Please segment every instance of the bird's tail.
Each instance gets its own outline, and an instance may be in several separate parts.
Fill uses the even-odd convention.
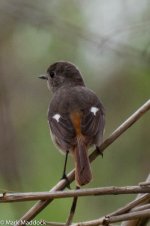
[[[77,140],[77,145],[74,150],[75,164],[75,178],[78,185],[81,186],[86,184],[90,182],[92,178],[92,176],[90,164],[87,151],[87,148],[83,141],[83,139],[82,137],[78,137]]]

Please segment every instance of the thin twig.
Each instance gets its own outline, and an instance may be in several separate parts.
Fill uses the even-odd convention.
[[[118,220],[116,222],[116,219],[120,219],[119,221],[122,221],[129,220],[129,218],[136,219],[142,216],[142,217],[146,217],[148,215],[144,214],[148,212],[149,217],[150,216],[149,213],[150,212],[149,205],[142,205],[144,206],[140,208],[140,207],[135,208],[131,213],[135,213],[132,215],[124,214],[134,207],[144,202],[145,202],[145,200],[149,198],[150,200],[150,195],[146,194],[138,199],[131,202],[124,207],[119,209],[119,210],[98,219],[93,220],[84,222],[76,223],[75,223],[70,226],[95,226],[104,224],[109,223],[118,222]],[[60,225],[62,226],[66,224],[62,223],[46,222],[46,225],[54,226],[58,226]],[[146,208],[147,212],[141,212]],[[135,215],[136,211],[138,213]],[[118,217],[121,216],[120,218]]]
[[[141,186],[150,186],[150,181],[146,182],[142,182],[138,184]]]
[[[150,200],[150,194],[146,194],[144,195],[137,196],[135,200],[130,202],[131,203],[126,204],[124,207],[120,208],[117,210],[105,216],[98,219],[92,220],[93,221],[82,222],[74,224],[73,224],[74,226],[85,225],[95,225],[102,224],[103,221],[104,223],[104,220],[109,219],[111,217],[121,215],[126,213],[130,211],[134,212],[137,211],[144,210],[149,208],[149,205],[146,205],[138,206],[146,202],[149,202]],[[59,223],[50,222],[46,222],[47,224],[45,225],[58,226],[59,226]],[[150,177],[150,175],[149,175],[146,181],[149,181]],[[66,225],[62,223],[61,223],[61,225]]]
[[[140,218],[150,217],[150,209],[146,210],[145,210],[133,212],[120,215],[116,216],[108,217],[104,217],[97,220],[93,220],[85,222],[77,223],[70,225],[73,226],[94,226],[105,225],[109,225],[111,223],[121,222],[124,221],[131,220],[135,219]],[[46,222],[46,225],[54,226],[58,226],[60,225],[62,226],[66,224],[61,223],[59,224],[50,222]]]
[[[140,217],[150,217],[150,209],[146,210],[145,210],[133,212],[120,215],[116,216],[107,217],[103,217],[99,219],[95,220],[93,220],[85,222],[72,224],[71,226],[92,226],[105,225],[109,225],[111,223],[119,222],[124,221],[136,219]]]
[[[133,212],[132,212],[125,214],[120,215],[118,216],[114,216],[110,217],[108,221],[109,223],[113,223],[117,222],[130,220],[132,219],[136,219],[142,217],[150,217],[150,209],[146,210],[139,211]]]
[[[131,212],[139,211],[143,210],[150,209],[150,204],[147,204],[143,205],[136,207],[133,209],[131,209]]]
[[[121,224],[121,226],[145,226],[147,224],[148,218],[144,218],[146,217],[142,218],[141,217],[136,219],[135,219],[131,221],[132,220],[127,221],[123,221]],[[147,207],[148,208],[147,204],[148,206],[150,202],[150,197],[146,199],[142,204],[141,206],[141,204],[137,206],[136,207],[131,209],[130,212],[132,211],[141,210],[145,210],[143,209]],[[143,182],[138,184],[141,186],[141,183],[143,186],[143,183],[146,184],[144,183],[149,183],[150,181],[150,174],[149,174],[146,180],[146,181]],[[135,200],[139,199],[142,195],[143,194],[138,194]]]
[[[143,114],[147,112],[150,108],[150,100],[149,100],[143,105],[134,113],[122,124],[104,141],[100,147],[100,149],[102,152],[111,144],[122,134],[133,124],[140,118],[144,115]],[[29,221],[31,220],[49,204],[54,199],[48,199],[50,200],[43,201],[39,201],[30,209],[24,215],[20,220],[21,223],[21,220],[30,222]],[[66,187],[67,183],[67,181],[66,180],[62,180],[58,182],[50,191],[55,191],[62,190]],[[90,156],[90,160],[91,162],[95,160],[99,155],[99,154],[96,149]],[[69,182],[71,183],[74,179],[74,170],[67,175]],[[21,224],[18,224],[18,226],[21,226]]]
[[[145,194],[147,195],[144,195],[133,201],[129,203],[123,207],[109,214],[105,217],[101,217],[101,218],[90,221],[78,223],[71,225],[74,226],[95,226],[103,224],[104,220],[109,219],[114,216],[118,216],[123,215],[129,211],[133,208],[139,205],[139,204],[143,203],[147,200],[150,199],[150,194]]]
[[[144,194],[146,195],[142,195],[137,199],[130,202],[123,207],[118,209],[118,210],[115,211],[108,215],[110,216],[114,216],[126,213],[127,212],[128,212],[135,207],[136,207],[141,204],[148,200],[150,200],[150,194]]]
[[[77,206],[78,196],[74,196],[73,199],[70,211],[66,224],[66,226],[68,226],[72,224],[74,215],[75,215],[76,208]],[[76,190],[79,190],[81,188],[78,186],[76,186]]]
[[[63,198],[73,197],[86,196],[90,196],[112,195],[129,194],[148,193],[150,193],[150,187],[142,186],[128,186],[120,187],[112,186],[110,187],[90,188],[83,189],[77,190],[57,191],[51,192],[35,192],[15,193],[6,193],[0,194],[0,203],[9,202],[17,202],[26,201],[43,200]]]
[[[73,219],[75,212],[77,204],[78,197],[77,196],[73,198],[73,200],[71,208],[69,215],[69,216],[65,225],[68,226],[72,224]]]

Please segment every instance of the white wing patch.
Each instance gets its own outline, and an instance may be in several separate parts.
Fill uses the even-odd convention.
[[[91,107],[90,111],[95,115],[96,115],[96,112],[100,110],[96,107]]]
[[[56,114],[51,118],[53,118],[58,122],[60,121],[58,120],[62,117],[61,116],[60,114]]]

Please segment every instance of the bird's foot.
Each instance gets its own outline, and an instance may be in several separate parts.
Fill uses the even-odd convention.
[[[66,180],[67,184],[67,188],[70,189],[71,189],[70,184],[70,182],[66,174],[64,173],[62,177],[61,176],[61,180]]]
[[[97,146],[96,145],[96,150],[102,157],[103,159],[103,153],[101,149]]]

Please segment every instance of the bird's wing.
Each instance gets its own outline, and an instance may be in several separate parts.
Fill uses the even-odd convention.
[[[58,113],[52,115],[51,112],[49,112],[48,117],[48,119],[50,127],[52,134],[54,137],[56,143],[62,150],[66,151],[70,149],[70,148],[73,144],[74,143],[75,131],[71,122],[68,114],[62,114],[64,115],[56,114]]]
[[[95,138],[94,139],[95,143],[98,147],[99,146],[102,140],[104,128],[105,121],[104,118],[104,110],[102,105],[99,101],[96,105],[92,106],[91,105],[88,109],[84,110],[83,116],[81,124],[81,130],[83,135],[88,138],[89,137]]]

